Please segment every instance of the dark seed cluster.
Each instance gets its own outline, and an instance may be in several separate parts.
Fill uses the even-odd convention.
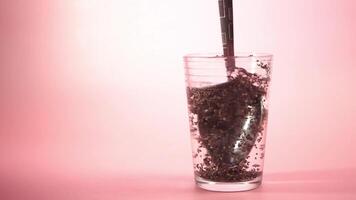
[[[221,84],[200,88],[187,88],[188,104],[189,105],[191,130],[194,137],[199,143],[198,149],[194,151],[199,153],[204,150],[205,154],[202,162],[195,165],[195,172],[199,177],[214,181],[223,181],[230,182],[251,180],[261,175],[261,170],[259,165],[254,165],[250,167],[249,159],[252,148],[257,147],[257,143],[261,142],[262,138],[264,120],[266,120],[267,114],[267,110],[264,105],[269,81],[269,78],[263,77],[253,73],[248,72],[242,68],[236,68],[227,82]],[[269,66],[265,64],[259,63],[259,67],[263,69],[269,70]],[[256,154],[251,157],[256,159],[261,156]]]

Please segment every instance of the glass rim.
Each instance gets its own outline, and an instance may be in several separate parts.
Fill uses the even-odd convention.
[[[184,55],[183,58],[187,60],[192,59],[211,59],[224,60],[228,58],[241,59],[250,59],[252,58],[265,60],[263,59],[270,59],[270,61],[273,57],[273,54],[269,53],[251,52],[238,52],[234,55],[236,56],[225,56],[218,53],[192,53]]]

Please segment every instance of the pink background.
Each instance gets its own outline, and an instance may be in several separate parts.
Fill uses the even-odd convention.
[[[265,185],[252,193],[226,194],[207,193],[193,188],[190,146],[182,58],[184,54],[194,52],[220,52],[220,42],[217,0],[184,0],[174,1],[152,0],[121,1],[117,0],[0,0],[0,195],[43,195],[50,199],[60,198],[64,195],[86,199],[167,199],[175,196],[179,199],[219,199],[248,198],[283,199],[287,197],[318,199],[329,198],[355,198],[356,158],[356,122],[355,84],[356,70],[356,2],[352,0],[248,0],[235,1],[235,22],[236,48],[240,51],[272,52],[275,58],[265,165]]]

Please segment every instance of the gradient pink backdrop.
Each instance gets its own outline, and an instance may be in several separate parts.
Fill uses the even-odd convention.
[[[182,58],[184,54],[194,52],[215,52],[221,49],[217,4],[217,0],[180,0],[174,1],[152,0],[121,1],[117,0],[0,0],[0,170],[2,189],[9,181],[36,180],[75,180],[79,183],[83,178],[96,182],[93,177],[115,177],[119,179],[136,177],[141,174],[145,177],[165,177],[172,188],[176,177],[186,177],[186,183],[192,183],[191,159]],[[275,58],[265,165],[265,174],[302,172],[301,177],[307,177],[311,174],[341,174],[346,178],[338,180],[345,184],[350,174],[356,179],[356,144],[356,102],[356,38],[356,2],[352,0],[235,0],[236,11],[235,15],[236,47],[239,51],[253,51],[274,53]],[[115,191],[122,197],[131,197],[136,189],[132,183],[118,181],[117,188],[131,183],[133,187]],[[355,182],[349,187],[356,188]]]

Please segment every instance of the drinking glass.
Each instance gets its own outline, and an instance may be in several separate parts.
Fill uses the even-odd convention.
[[[261,184],[263,171],[268,113],[268,92],[271,78],[272,54],[239,53],[233,57],[226,57],[213,54],[191,54],[184,57],[189,119],[195,180],[198,187],[213,191],[244,191],[257,188]],[[230,68],[232,62],[234,67]]]

